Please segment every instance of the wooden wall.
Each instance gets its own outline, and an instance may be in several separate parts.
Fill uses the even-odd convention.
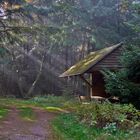
[[[120,57],[122,53],[122,47],[120,47],[118,48],[108,55],[95,65],[89,70],[88,71],[88,72],[92,72],[91,73],[96,70],[101,70],[105,68],[110,69],[117,69],[122,68],[122,65],[120,63]]]
[[[102,70],[105,68],[105,69],[116,70],[123,67],[121,66],[120,61],[120,57],[122,53],[122,47],[119,47],[110,54],[108,55],[95,65],[89,70],[87,71],[90,73],[92,73],[92,86],[93,84],[92,92],[92,96],[97,96],[106,97],[110,96],[105,92],[105,86],[104,77],[102,73],[99,71]]]

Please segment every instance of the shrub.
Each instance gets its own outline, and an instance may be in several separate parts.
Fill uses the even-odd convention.
[[[131,134],[131,131],[121,131],[118,129],[117,128],[116,123],[108,123],[103,129],[89,126],[84,124],[79,121],[79,117],[73,114],[63,114],[59,116],[53,121],[53,128],[55,132],[56,135],[57,133],[57,140],[92,140],[117,140],[125,140],[134,136],[132,132]]]
[[[106,88],[107,92],[111,94],[119,97],[121,102],[124,103],[131,103],[137,107],[138,108],[140,108],[139,104],[140,100],[140,63],[140,48],[138,47],[131,46],[127,48],[126,49],[121,58],[121,62],[124,67],[124,68],[119,71],[115,72],[108,71],[104,71],[103,73],[105,76]]]
[[[97,126],[95,127],[101,128],[105,127],[108,123],[116,123],[118,128],[123,128],[124,123],[126,123],[126,120],[130,122],[134,122],[134,123],[140,120],[140,112],[133,107],[133,105],[122,105],[118,104],[104,103],[101,104],[93,102],[90,104],[82,104],[78,103],[74,104],[74,101],[72,105],[71,103],[69,107],[77,116],[79,116],[80,121],[87,124],[88,125],[93,126]],[[127,125],[130,126],[129,124]],[[129,128],[131,127],[127,127]],[[68,105],[67,106],[68,108]]]

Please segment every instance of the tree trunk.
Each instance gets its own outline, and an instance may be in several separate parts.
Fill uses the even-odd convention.
[[[27,99],[29,97],[32,96],[32,93],[38,81],[39,80],[42,73],[42,72],[44,61],[45,56],[43,56],[42,59],[40,66],[40,68],[35,80],[32,84],[28,91],[27,95],[26,96]]]

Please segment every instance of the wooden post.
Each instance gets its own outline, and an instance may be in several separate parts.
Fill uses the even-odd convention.
[[[80,75],[80,78],[88,85],[90,89],[92,89],[92,85],[90,81],[89,83],[88,79],[87,81],[83,75]],[[90,99],[91,102],[91,90],[90,93],[89,92],[88,96]]]
[[[90,83],[92,86],[90,88],[90,94],[91,98],[93,95],[93,73],[91,73],[90,76]]]
[[[87,83],[87,84],[91,89],[92,86],[89,81],[86,80],[83,75],[80,75],[80,77],[83,81]]]

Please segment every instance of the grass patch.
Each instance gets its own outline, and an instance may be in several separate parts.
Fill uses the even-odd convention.
[[[18,108],[20,112],[20,116],[25,120],[31,121],[35,121],[35,114],[31,108],[27,107],[22,107]]]
[[[92,127],[88,127],[88,126],[78,121],[80,120],[74,115],[70,114],[63,114],[56,118],[52,123],[52,124],[54,131],[55,135],[56,133],[57,140],[124,140],[132,138],[134,136],[129,132],[128,132],[117,130],[115,132],[113,131],[108,131],[104,129]]]
[[[4,106],[0,107],[0,119],[2,119],[6,117],[8,113],[8,109],[3,107]]]
[[[27,106],[32,106],[36,107],[35,106],[43,108],[48,107],[61,107],[59,108],[63,107],[64,103],[68,101],[65,97],[61,96],[57,97],[58,96],[53,96],[50,95],[46,96],[38,96],[28,100],[25,100],[13,98],[1,98],[0,101],[0,106],[1,104],[11,106],[11,105],[16,106],[20,106],[22,107],[23,105],[29,107]]]
[[[50,107],[48,106],[55,107],[63,107],[63,104],[67,101],[66,98],[65,98],[62,96],[53,96],[49,95],[45,97],[35,97],[32,99],[28,101],[33,104],[41,107],[45,107],[47,106]]]
[[[65,114],[61,115],[58,117],[52,122],[53,128],[55,132],[60,140],[62,139],[63,140],[71,140],[69,139],[76,140],[89,140],[88,135],[86,135],[87,130],[86,130],[84,125],[80,124],[82,125],[79,125],[77,119],[76,120],[75,116],[68,114],[63,115]]]

